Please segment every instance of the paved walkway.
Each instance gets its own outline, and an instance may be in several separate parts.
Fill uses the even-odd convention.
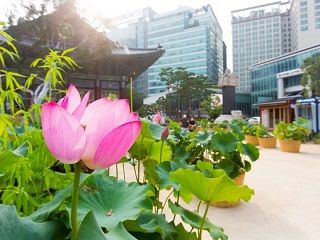
[[[238,207],[226,209],[212,208],[209,211],[209,217],[211,221],[223,227],[230,240],[313,240],[320,239],[320,145],[308,144],[302,144],[301,153],[284,153],[278,149],[261,149],[261,157],[252,167],[252,171],[246,175],[245,183],[255,190],[255,194],[249,203],[241,203]]]

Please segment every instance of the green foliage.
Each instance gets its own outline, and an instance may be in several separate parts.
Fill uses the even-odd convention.
[[[256,136],[257,136],[257,131],[259,127],[259,125],[255,124],[246,124],[248,125],[244,125],[242,128],[242,130],[245,135]]]
[[[309,129],[304,126],[305,125],[298,122],[288,123],[280,122],[276,127],[274,130],[274,134],[280,139],[282,140],[284,139],[293,140],[297,140],[301,141],[303,140],[309,135],[310,131]]]
[[[274,137],[272,133],[268,131],[268,130],[265,126],[261,125],[258,125],[258,127],[256,131],[256,135],[261,138],[270,138]]]
[[[46,239],[51,240],[64,240],[67,234],[66,227],[60,222],[56,220],[47,221],[39,223],[35,222],[28,218],[17,216],[16,210],[14,206],[8,206],[0,204],[0,231],[1,239],[5,239],[12,240],[10,239],[21,240],[27,239],[40,240]]]
[[[213,121],[222,114],[222,107],[220,98],[217,96],[211,97],[213,96],[209,96],[208,98],[201,101],[200,106],[202,111],[208,115],[210,120]]]
[[[199,229],[201,225],[202,220],[203,220],[201,216],[197,213],[191,211],[169,201],[169,206],[173,214],[180,214],[182,221],[194,228]],[[204,226],[204,230],[208,231],[213,239],[216,240],[227,240],[228,238],[224,233],[223,229],[213,224],[207,219],[205,219]],[[190,238],[191,240],[192,238],[192,234],[190,233],[184,233],[186,237],[181,239],[181,240]]]
[[[249,201],[254,191],[245,186],[239,186],[222,171],[218,170],[214,170],[213,167],[210,171],[211,177],[206,175],[202,172],[198,171],[194,171],[190,169],[180,169],[174,172],[170,173],[170,179],[179,183],[181,187],[180,191],[191,193],[199,199],[204,202],[209,202],[211,203],[216,202],[227,201],[231,203],[235,203],[240,199],[247,201]]]
[[[75,50],[75,48],[70,48],[61,52],[50,49],[49,48],[49,53],[43,58],[39,58],[35,60],[31,63],[31,67],[39,67],[37,68],[42,69],[46,72],[45,74],[44,81],[48,83],[49,83],[50,88],[49,99],[51,99],[51,85],[53,89],[57,89],[58,85],[62,86],[64,82],[63,73],[65,71],[64,69],[74,70],[76,66],[77,68],[81,67],[73,60],[73,58],[69,56],[67,56]]]
[[[316,134],[314,134],[313,139],[315,144],[320,144],[320,134],[318,133]]]
[[[187,108],[190,112],[193,104],[200,106],[201,100],[212,93],[214,87],[213,83],[209,80],[207,76],[201,75],[197,75],[193,73],[188,71],[185,68],[179,67],[175,69],[168,67],[167,68],[163,68],[159,74],[160,80],[164,82],[168,90],[173,93],[169,94],[170,101],[171,99],[175,106],[171,107],[171,100],[169,104],[171,109],[175,108],[175,113],[178,113],[178,111],[185,111]]]
[[[111,177],[107,177],[104,172],[99,174],[93,174],[86,178],[82,185],[80,190],[78,214],[80,215],[80,219],[85,217],[85,216],[91,209],[99,225],[100,226],[109,229],[116,227],[121,222],[127,220],[133,220],[137,219],[142,209],[149,210],[151,209],[151,204],[146,198],[148,187],[146,186],[141,186],[136,183],[127,183]]]
[[[318,55],[310,57],[310,58],[304,60],[303,69],[305,70],[301,79],[301,83],[305,88],[307,90],[311,90],[313,94],[313,96],[320,96],[320,56],[318,53]]]

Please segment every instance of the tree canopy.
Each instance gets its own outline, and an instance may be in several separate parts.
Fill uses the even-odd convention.
[[[316,55],[316,56],[308,58],[304,61],[303,67],[304,69],[304,73],[301,79],[301,83],[306,89],[310,89],[312,91],[312,95],[315,96],[320,96],[320,54]]]
[[[189,115],[193,104],[199,107],[201,100],[205,98],[212,93],[215,86],[211,80],[209,80],[207,76],[203,75],[197,75],[191,72],[184,68],[180,67],[175,69],[170,67],[161,69],[160,75],[160,80],[164,82],[166,86],[170,96],[175,96],[176,104],[178,110],[183,111],[188,110]]]

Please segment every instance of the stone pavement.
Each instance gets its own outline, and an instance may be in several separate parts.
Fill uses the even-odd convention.
[[[216,224],[223,227],[230,240],[313,240],[320,239],[320,145],[309,144],[302,144],[301,153],[284,153],[278,149],[260,149],[261,158],[253,164],[251,172],[246,173],[245,184],[254,189],[255,193],[250,202],[246,203],[242,202],[239,206],[227,209],[210,208],[209,213],[210,220]]]

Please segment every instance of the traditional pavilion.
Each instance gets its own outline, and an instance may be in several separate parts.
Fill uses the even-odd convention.
[[[99,32],[84,21],[78,13],[72,1],[67,1],[60,5],[53,13],[43,16],[31,21],[21,21],[15,26],[9,27],[8,32],[16,39],[21,57],[20,66],[28,67],[34,59],[45,56],[48,52],[49,48],[56,50],[64,50],[70,48],[76,48],[72,56],[81,67],[74,72],[68,73],[65,78],[67,82],[75,84],[81,93],[91,91],[91,100],[106,96],[112,95],[120,98],[124,98],[124,91],[127,81],[132,77],[133,79],[141,74],[164,54],[165,50],[160,46],[156,48],[136,49],[122,47],[108,39],[105,34]],[[22,72],[27,68],[23,68],[19,69]]]

